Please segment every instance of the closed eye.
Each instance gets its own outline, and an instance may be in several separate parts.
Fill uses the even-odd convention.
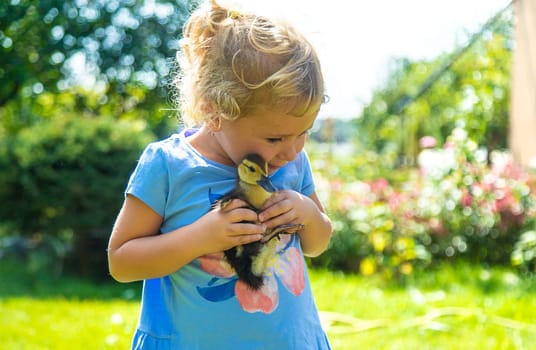
[[[270,143],[276,143],[281,142],[285,139],[284,138],[292,137],[290,135],[289,136],[277,137],[266,138],[266,141]],[[302,137],[308,135],[310,131],[310,129],[308,129],[298,135],[297,137]]]

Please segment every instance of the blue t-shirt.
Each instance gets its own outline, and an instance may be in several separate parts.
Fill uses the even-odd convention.
[[[264,275],[265,283],[259,291],[254,291],[238,281],[235,273],[226,262],[222,253],[212,254],[200,257],[168,276],[144,280],[140,317],[132,345],[132,349],[208,349],[300,349],[331,349],[327,337],[321,326],[312,293],[298,235],[281,235],[276,254]],[[186,138],[197,131],[194,129],[188,129],[147,146],[130,178],[126,192],[142,200],[163,218],[162,235],[194,222],[210,210],[213,202],[233,188],[236,182],[236,168],[218,163],[205,158],[190,145]],[[314,188],[310,167],[306,154],[302,151],[295,159],[276,171],[270,178],[276,187],[282,189],[291,189],[306,195],[313,194]]]

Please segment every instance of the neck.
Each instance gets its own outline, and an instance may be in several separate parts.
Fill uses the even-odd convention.
[[[188,140],[192,147],[196,149],[200,154],[209,159],[218,163],[226,165],[235,166],[235,164],[226,154],[222,148],[215,134],[204,124],[195,134],[191,136]]]

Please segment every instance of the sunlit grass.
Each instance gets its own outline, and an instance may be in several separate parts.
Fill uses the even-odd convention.
[[[536,299],[534,293],[536,286],[532,279],[521,279],[507,270],[495,269],[491,270],[459,264],[453,267],[445,266],[437,271],[421,274],[403,287],[388,285],[374,278],[328,273],[312,273],[314,291],[319,309],[334,312],[323,315],[332,322],[326,326],[334,349],[532,349],[536,341]]]
[[[54,298],[46,299],[15,298],[0,300],[0,339],[2,339],[1,349],[52,349],[56,350],[89,349],[128,349],[130,345],[130,339],[135,326],[138,307],[137,303],[117,300],[104,301],[98,300],[82,300]]]
[[[402,286],[386,282],[376,277],[351,276],[325,271],[311,271],[311,278],[317,303],[334,349],[532,349],[536,341],[536,297],[536,286],[533,280],[520,278],[507,270],[482,268],[458,264],[453,267],[445,266],[439,270],[420,274]],[[125,349],[129,348],[139,309],[139,284],[106,284],[97,285],[75,279],[52,282],[42,281],[29,285],[29,280],[8,278],[0,285],[0,336],[2,349]]]

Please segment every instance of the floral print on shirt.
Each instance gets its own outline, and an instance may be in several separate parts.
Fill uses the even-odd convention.
[[[268,314],[273,312],[279,305],[279,289],[277,279],[291,293],[296,296],[300,295],[305,288],[304,263],[298,248],[290,246],[292,235],[282,235],[277,245],[276,253],[264,274],[264,285],[258,290],[254,290],[238,279],[232,267],[226,262],[223,252],[203,256],[198,259],[201,269],[215,277],[208,282],[207,286],[198,286],[197,289],[200,295],[209,301],[220,302],[236,297],[243,310],[250,313],[260,312]]]

